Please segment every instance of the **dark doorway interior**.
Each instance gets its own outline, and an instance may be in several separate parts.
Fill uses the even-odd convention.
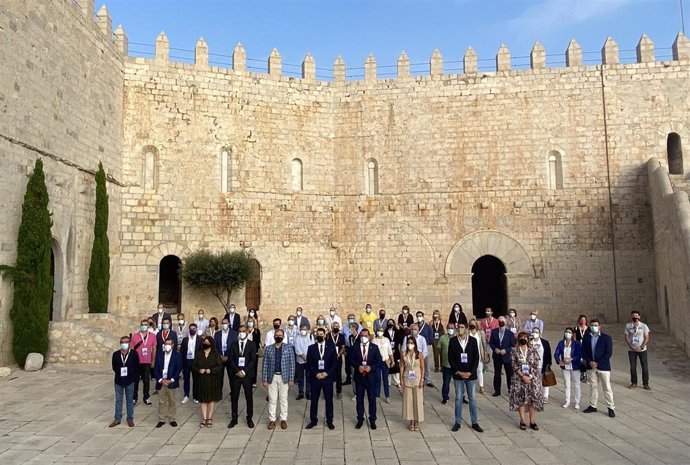
[[[245,292],[245,303],[247,310],[254,309],[258,312],[260,310],[261,300],[261,264],[256,260],[252,260],[253,265],[256,273],[257,279],[246,283]]]
[[[182,287],[179,272],[181,261],[178,256],[168,255],[163,258],[160,263],[159,276],[160,276],[159,285],[159,294],[158,302],[163,304],[166,310],[171,313],[177,313],[181,312],[181,291]]]
[[[507,311],[508,302],[507,295],[507,285],[506,268],[502,261],[496,257],[491,255],[484,255],[474,262],[472,269],[472,288],[473,312],[476,317],[481,318],[485,317],[485,310],[488,306],[492,308],[494,317],[505,315]]]

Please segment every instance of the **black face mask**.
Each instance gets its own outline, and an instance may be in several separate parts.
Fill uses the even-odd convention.
[[[325,338],[323,337],[325,336],[316,336],[317,343],[318,341],[319,343],[323,342]]]
[[[203,344],[204,348],[210,348],[211,346],[211,344],[207,343],[205,343]]]
[[[283,339],[283,337],[276,337],[274,338],[276,343],[282,343]]]
[[[476,329],[476,325],[469,325],[469,328],[472,330]]]
[[[280,324],[273,324],[273,328],[277,330],[278,329],[280,328]]]
[[[499,327],[503,327],[505,326],[505,322],[501,321],[499,321]]]
[[[394,324],[389,324],[388,327],[388,329],[390,329],[394,328]]]
[[[528,342],[528,340],[524,338],[520,338],[519,341],[520,345],[526,345]]]
[[[634,317],[631,319],[635,322],[639,321],[641,319],[638,317]]]
[[[384,319],[386,314],[384,312],[380,312],[382,313],[379,313],[380,318],[383,319]]]
[[[337,334],[338,332],[339,334],[340,328],[334,328],[332,331],[332,332]]]

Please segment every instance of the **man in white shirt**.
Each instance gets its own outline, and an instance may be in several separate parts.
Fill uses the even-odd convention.
[[[169,339],[164,342],[163,349],[157,356],[157,361],[155,369],[155,374],[157,381],[157,388],[159,391],[159,421],[156,426],[156,429],[162,427],[167,419],[172,427],[177,427],[176,416],[176,390],[179,385],[179,376],[182,368],[181,357],[179,352],[173,349],[174,341]]]
[[[334,306],[329,309],[329,314],[326,318],[326,323],[329,327],[333,328],[332,323],[337,322],[339,327],[342,327],[342,321],[341,317],[337,314],[337,310]]]
[[[306,378],[305,374],[307,368],[306,364],[307,360],[308,347],[314,343],[314,339],[311,333],[308,329],[306,325],[302,325],[298,334],[294,339],[295,361],[296,359],[295,374],[295,379],[298,386],[298,394],[295,400],[302,400],[305,396],[305,391],[307,400],[310,400],[310,384]]]
[[[410,326],[411,331],[410,335],[405,337],[401,345],[400,352],[404,354],[407,349],[407,338],[412,336],[416,339],[418,349],[423,355],[425,359],[429,355],[428,346],[424,337],[419,332],[419,326],[415,323]]]
[[[275,331],[281,329],[282,320],[279,318],[275,318],[273,321],[273,329],[269,330],[266,334],[264,340],[264,347],[268,347],[275,344],[275,340],[274,337]]]
[[[629,357],[631,380],[630,389],[636,388],[638,383],[637,368],[637,359],[639,358],[642,371],[642,375],[643,385],[645,390],[650,390],[649,381],[647,352],[650,335],[650,331],[647,325],[640,321],[641,317],[640,312],[636,311],[631,311],[631,318],[632,321],[626,324],[624,333],[626,343],[629,348],[628,353]]]
[[[199,331],[203,334],[206,332],[209,326],[209,320],[205,318],[205,313],[203,309],[199,309],[198,312],[198,317],[196,321],[195,322]]]
[[[296,314],[295,321],[295,328],[301,328],[301,327],[306,325],[307,329],[310,330],[311,328],[310,322],[306,316],[303,316],[303,310],[301,307],[297,307],[296,310]]]
[[[188,324],[185,320],[185,314],[181,313],[177,315],[177,325],[174,329],[177,334],[177,338],[178,348],[182,342],[184,338],[189,336]]]
[[[294,345],[295,338],[298,336],[299,332],[300,326],[296,324],[296,317],[292,315],[288,316],[287,324],[284,329],[285,337],[285,341],[287,344]],[[307,326],[307,330],[309,327],[303,323],[302,326]]]

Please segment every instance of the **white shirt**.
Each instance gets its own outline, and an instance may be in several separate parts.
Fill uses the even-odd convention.
[[[190,336],[188,340],[187,360],[188,359],[193,359],[195,354],[196,342],[196,334],[194,337]]]
[[[167,378],[169,362],[170,362],[172,354],[172,351],[164,354],[164,364],[162,374],[163,377],[158,381],[161,382]],[[174,379],[171,379],[171,382],[174,382]]]
[[[428,347],[425,338],[419,333],[416,338],[417,346],[419,352],[421,352],[425,359],[428,355]],[[406,336],[402,344],[401,349],[401,353],[405,353],[407,349],[407,338],[410,336]]]
[[[230,332],[229,330],[227,331],[222,331],[221,334],[222,344],[222,349],[225,351],[227,351],[228,347],[227,346],[227,340]]]
[[[647,346],[643,346],[645,337],[650,331],[648,327],[645,323],[640,322],[639,321],[637,327],[634,323],[630,322],[626,324],[624,332],[627,341],[635,348],[640,348],[642,352],[647,350]]]
[[[393,357],[392,348],[390,342],[387,338],[383,337],[376,337],[371,341],[377,345],[381,354],[382,359],[384,362],[388,359]]]
[[[203,319],[199,319],[195,320],[196,326],[197,324],[197,329],[201,331],[203,335],[205,333],[209,326],[209,320],[208,320],[204,318]]]
[[[331,317],[329,313],[329,316],[325,317],[326,323],[327,324],[329,328],[331,328],[333,322],[337,322],[340,326],[341,327],[343,326],[341,317],[337,314],[332,317]]]
[[[538,370],[540,373],[543,365],[544,349],[543,343],[542,345],[541,340],[542,339],[536,339],[531,342],[532,347],[536,349],[539,355],[540,360],[538,366]]]
[[[264,343],[265,347],[275,344],[274,333],[275,333],[275,329],[271,329],[266,333]]]

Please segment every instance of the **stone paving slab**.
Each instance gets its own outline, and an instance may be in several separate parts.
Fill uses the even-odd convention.
[[[457,434],[450,431],[453,421],[453,402],[445,406],[440,403],[440,375],[434,373],[434,382],[439,388],[425,389],[425,421],[418,432],[410,432],[401,418],[401,394],[392,387],[390,404],[380,402],[378,430],[355,429],[355,405],[351,398],[351,386],[344,386],[342,401],[335,400],[335,431],[325,429],[322,406],[319,426],[309,431],[302,429],[308,421],[308,402],[295,400],[291,392],[288,430],[266,430],[267,408],[264,389],[255,390],[255,429],[249,430],[240,413],[240,424],[229,431],[229,402],[226,398],[218,405],[213,428],[199,428],[198,406],[192,403],[178,406],[178,429],[167,426],[156,430],[157,415],[156,396],[152,406],[138,405],[135,410],[135,428],[123,425],[111,429],[106,426],[112,420],[114,401],[111,372],[108,366],[68,366],[51,365],[39,372],[14,371],[11,377],[0,380],[0,464],[92,463],[97,464],[199,464],[296,465],[373,463],[377,465],[448,464],[517,465],[586,464],[690,464],[690,361],[666,337],[654,333],[653,350],[649,353],[652,391],[626,389],[629,382],[627,354],[622,345],[620,325],[607,328],[614,338],[615,344],[612,378],[617,417],[610,420],[602,407],[597,414],[586,415],[572,409],[562,409],[562,379],[552,389],[550,402],[539,416],[540,432],[520,431],[516,414],[508,411],[506,397],[479,396],[479,421],[486,432],[477,435],[466,423]],[[582,409],[588,405],[589,386],[583,385]],[[558,336],[547,332],[547,336],[554,346]],[[490,387],[492,372],[485,383]],[[470,416],[465,405],[464,417]]]

